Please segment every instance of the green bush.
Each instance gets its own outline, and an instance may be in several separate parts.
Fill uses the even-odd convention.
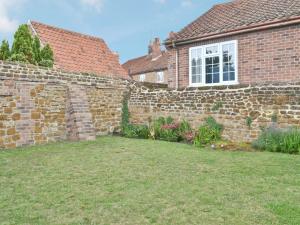
[[[49,67],[52,68],[54,63],[53,51],[52,50],[49,44],[47,44],[42,50],[41,48],[40,55],[40,61],[37,63],[41,66]]]
[[[192,129],[190,124],[185,120],[184,120],[180,123],[179,128],[180,139],[184,141],[189,143],[193,142],[194,138],[194,133]]]
[[[163,118],[165,117],[161,117],[155,120],[154,120],[151,126],[151,137],[154,139],[162,140],[172,142],[178,142],[184,139],[182,137],[182,132],[189,127],[191,127],[186,123],[188,122],[180,123],[175,123],[173,118],[171,117]]]
[[[300,130],[296,128],[292,128],[285,130],[277,128],[271,127],[268,128],[263,130],[261,134],[257,140],[252,143],[253,147],[260,150],[274,152],[280,152],[285,153],[296,154],[300,153]]]
[[[10,56],[10,52],[9,45],[8,41],[4,40],[3,40],[1,45],[0,48],[0,60],[7,60]]]
[[[41,48],[40,40],[37,36],[33,38],[27,24],[24,24],[19,26],[18,30],[15,32],[14,37],[13,44],[10,52],[9,46],[7,41],[3,41],[0,50],[0,60],[7,60],[20,62],[43,66],[52,68],[54,64],[54,59],[53,52],[49,44],[46,44],[44,48]]]
[[[128,138],[135,138],[148,139],[149,137],[149,130],[148,126],[144,125],[138,125],[128,124],[124,130],[123,133],[124,136]]]
[[[31,34],[27,25],[25,24],[24,24],[19,26],[18,30],[15,32],[14,37],[11,54],[11,60],[34,64],[36,63],[34,56],[33,49],[33,40]]]
[[[209,117],[205,120],[205,124],[199,127],[199,129],[195,137],[194,143],[195,145],[200,147],[204,145],[210,144],[221,139],[222,131],[223,131],[223,127],[222,125],[217,123],[215,119],[213,117]]]

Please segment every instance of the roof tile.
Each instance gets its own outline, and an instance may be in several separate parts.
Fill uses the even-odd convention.
[[[196,38],[212,34],[222,33],[242,28],[253,25],[258,25],[269,22],[281,21],[288,19],[295,18],[300,16],[300,0],[234,0],[234,1],[227,3],[216,5],[207,12],[191,23],[175,35],[172,39],[176,41],[183,41],[183,40]]]
[[[32,27],[41,41],[42,44],[49,44],[54,52],[54,63],[56,67],[65,71],[87,73],[92,73],[98,75],[116,76],[124,78],[128,78],[127,73],[120,64],[118,56],[111,51],[102,39],[66,30],[43,24],[38,22],[31,21],[30,23]]]

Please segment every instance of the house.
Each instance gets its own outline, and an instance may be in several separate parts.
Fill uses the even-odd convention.
[[[98,75],[113,76],[124,78],[128,78],[127,73],[120,64],[118,55],[110,50],[105,42],[100,38],[90,36],[43,24],[39,22],[29,21],[28,25],[33,34],[39,38],[42,45],[49,44],[54,52],[54,67],[62,70],[68,72],[90,73]]]
[[[127,71],[130,77],[134,80],[142,82],[157,83],[163,83],[167,84],[168,80],[168,55],[166,51],[161,50],[161,44],[159,38],[155,38],[155,40],[151,42],[148,48],[148,55],[137,58],[130,60],[123,64],[123,68]]]
[[[277,81],[279,82],[300,80],[300,0],[234,0],[232,2],[216,5],[204,14],[177,33],[171,32],[165,44],[170,56],[168,61],[169,67],[169,87],[176,88],[245,84]]]

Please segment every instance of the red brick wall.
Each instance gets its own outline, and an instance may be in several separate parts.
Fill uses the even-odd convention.
[[[191,47],[233,40],[238,40],[238,57],[239,81],[241,84],[245,84],[261,82],[282,81],[293,81],[300,80],[300,24],[296,25],[256,32],[242,34],[224,38],[221,38],[209,41],[205,41],[178,47],[179,72],[178,76],[179,80],[179,87],[182,88],[189,86],[189,48]],[[169,87],[176,88],[176,50],[170,48],[169,55]]]

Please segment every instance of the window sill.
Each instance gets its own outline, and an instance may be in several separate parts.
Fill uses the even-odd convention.
[[[191,84],[187,87],[194,87],[192,88],[199,87],[209,87],[224,86],[238,85],[241,83],[237,82],[222,82],[224,83],[209,84]]]

